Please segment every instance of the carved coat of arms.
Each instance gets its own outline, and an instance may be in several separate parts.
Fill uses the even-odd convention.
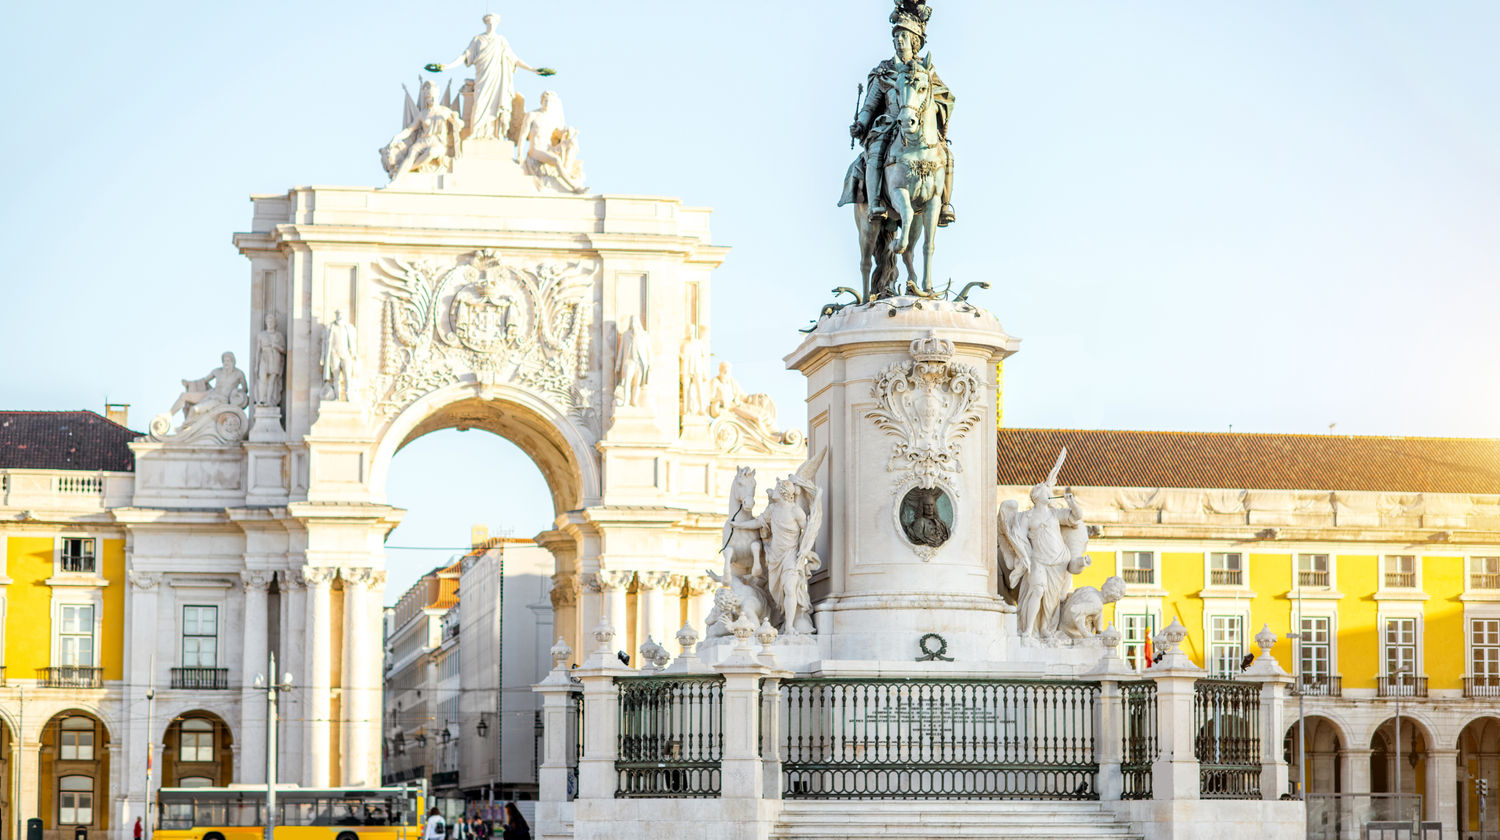
[[[877,426],[895,438],[887,470],[902,474],[902,484],[926,488],[937,487],[941,476],[962,471],[960,441],[981,419],[979,404],[981,384],[976,369],[953,361],[954,345],[932,334],[912,342],[909,349],[914,361],[891,364],[877,377],[872,390],[878,406],[866,414]]]

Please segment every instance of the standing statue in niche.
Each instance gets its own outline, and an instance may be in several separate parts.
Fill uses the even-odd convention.
[[[956,99],[934,69],[930,54],[924,59],[917,55],[925,44],[925,29],[933,11],[921,0],[896,0],[896,8],[890,16],[895,54],[871,70],[859,109],[848,130],[865,148],[848,169],[839,206],[854,204],[865,300],[899,294],[896,258],[905,258],[909,293],[933,296],[930,273],[936,228],[957,221],[951,201],[953,161],[947,133]],[[917,237],[923,237],[924,264],[920,286],[917,281],[914,262]]]
[[[518,157],[523,143],[526,148],[526,157],[523,163],[523,170],[543,184],[549,178],[555,180],[567,190],[576,193],[585,193],[583,166],[579,154],[576,128],[566,125],[561,100],[555,92],[548,90],[541,94],[539,109],[526,113],[520,129],[517,151]]]
[[[1030,493],[1032,508],[1022,512],[1014,501],[1002,502],[1000,514],[999,572],[1016,595],[1019,634],[1022,639],[1053,640],[1057,632],[1060,608],[1071,587],[1071,577],[1089,566],[1090,558],[1085,555],[1088,535],[1082,512],[1069,489],[1063,497],[1067,507],[1055,508],[1050,505],[1053,489],[1068,451],[1064,448],[1045,481],[1034,486]]]
[[[321,363],[324,382],[323,399],[346,401],[352,389],[355,366],[358,360],[357,336],[353,325],[345,321],[342,310],[335,310],[333,322],[324,329]]]
[[[707,392],[709,381],[709,362],[707,344],[698,336],[697,326],[690,326],[688,336],[684,341],[681,349],[680,368],[682,400],[682,411],[683,415],[700,416],[707,413]]]
[[[461,149],[462,120],[449,101],[438,102],[436,83],[427,80],[421,84],[417,104],[407,93],[404,111],[403,127],[380,152],[382,164],[394,186],[407,173],[450,170]]]
[[[760,531],[766,564],[767,586],[773,601],[783,614],[781,633],[785,635],[805,635],[814,633],[808,579],[822,564],[813,547],[821,529],[822,507],[821,491],[813,480],[826,454],[825,448],[804,463],[794,474],[777,481],[767,493],[768,503],[759,516],[729,523],[735,529]]]
[[[517,68],[548,76],[556,72],[548,68],[534,68],[522,61],[498,31],[500,15],[488,14],[483,17],[485,31],[475,36],[462,53],[446,64],[427,64],[424,69],[430,72],[443,72],[461,63],[474,68],[472,107],[468,115],[471,139],[491,139],[504,138],[510,129],[512,103],[515,95],[514,76]]]
[[[616,361],[616,387],[615,402],[617,406],[640,407],[644,405],[651,367],[651,352],[649,335],[634,316],[626,316],[626,328],[620,332],[617,344]]]
[[[275,313],[268,313],[265,318],[265,328],[256,337],[255,388],[255,404],[259,406],[279,406],[282,398],[282,387],[286,348],[285,339],[277,328],[277,319]]]

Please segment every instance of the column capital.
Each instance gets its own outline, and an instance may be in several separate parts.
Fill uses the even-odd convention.
[[[131,571],[128,575],[129,582],[133,588],[142,591],[154,591],[160,583],[162,578],[162,574],[157,572],[137,571]]]
[[[599,587],[603,590],[626,589],[635,577],[635,572],[628,571],[601,571],[596,574]]]
[[[686,584],[689,596],[700,596],[716,590],[719,584],[707,575],[697,575],[695,576],[686,576]]]
[[[268,590],[272,577],[272,572],[268,570],[241,570],[240,575],[241,583],[247,593],[253,591],[264,593]]]
[[[557,573],[552,576],[553,584],[550,596],[553,607],[557,609],[575,604],[579,595],[580,583],[578,576],[566,573]]]
[[[598,593],[602,591],[602,586],[597,573],[587,573],[579,575],[579,580],[582,590],[591,593]]]
[[[679,577],[668,572],[660,571],[649,571],[636,573],[636,582],[639,589],[650,590],[666,589],[674,577]]]
[[[375,578],[376,570],[369,567],[348,567],[339,569],[339,575],[346,587],[356,587],[363,588],[369,586]]]
[[[327,588],[331,583],[338,569],[334,567],[316,566],[304,566],[298,571],[297,576],[303,584],[309,587]]]

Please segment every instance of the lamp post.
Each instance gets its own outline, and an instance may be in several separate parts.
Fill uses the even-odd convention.
[[[276,796],[278,737],[278,708],[279,694],[292,689],[292,676],[287,672],[277,683],[275,654],[273,650],[269,655],[268,665],[269,683],[264,676],[258,674],[254,681],[254,688],[266,690],[267,706],[266,811],[264,823],[264,840],[272,840],[276,821]]]

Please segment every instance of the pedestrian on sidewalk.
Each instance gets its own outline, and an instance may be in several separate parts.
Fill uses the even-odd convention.
[[[531,840],[531,834],[528,824],[513,800],[505,805],[505,819],[502,840]]]
[[[446,822],[435,806],[430,809],[423,833],[423,840],[447,840],[447,829]]]

